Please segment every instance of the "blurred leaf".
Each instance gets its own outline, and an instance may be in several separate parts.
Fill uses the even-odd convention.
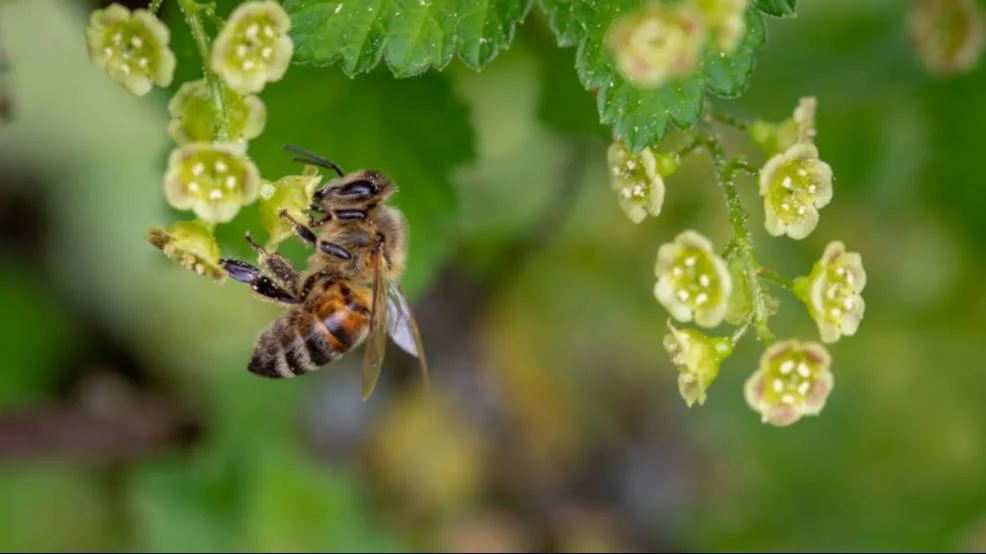
[[[603,123],[612,126],[615,137],[623,140],[636,152],[660,142],[668,130],[669,123],[681,129],[686,129],[696,122],[701,113],[705,88],[718,96],[737,97],[747,88],[755,63],[755,56],[765,43],[765,34],[760,13],[751,7],[748,11],[746,32],[736,52],[728,57],[708,50],[704,56],[701,71],[654,89],[641,89],[624,79],[615,66],[606,44],[606,36],[613,21],[640,5],[637,0],[616,0],[605,2],[590,0],[542,0],[561,47],[578,44],[577,71],[583,86],[597,95],[598,112]]]
[[[395,76],[404,77],[417,75],[431,68],[444,69],[456,53],[467,66],[479,70],[494,58],[513,41],[515,26],[525,17],[533,0],[490,0],[480,3],[463,0],[395,0],[391,2],[361,3],[350,0],[285,0],[284,5],[292,20],[292,36],[296,45],[295,60],[325,66],[341,61],[345,73],[350,76],[371,71],[384,59]]]
[[[3,356],[4,362],[0,368],[0,407],[13,407],[29,404],[37,400],[51,384],[67,354],[71,353],[72,339],[69,320],[63,312],[64,308],[45,286],[42,276],[24,268],[10,266],[0,268],[0,328],[0,336],[17,338],[4,341]]]
[[[4,468],[0,474],[0,551],[12,552],[102,551],[113,548],[120,537],[113,534],[116,529],[112,511],[97,481],[89,471],[55,466],[36,465],[22,468]]]
[[[765,13],[780,17],[792,17],[796,15],[796,8],[797,0],[755,0],[755,6]]]
[[[134,515],[135,549],[148,552],[221,552],[235,550],[238,543],[234,514],[231,510],[235,503],[231,501],[219,478],[233,481],[234,473],[227,470],[209,473],[201,472],[195,462],[210,461],[199,458],[184,461],[164,460],[137,469],[135,477],[130,487],[131,504]]]
[[[326,551],[331,552],[352,552],[356,551],[389,552],[401,550],[394,537],[389,536],[385,529],[373,523],[372,516],[364,505],[364,492],[356,478],[336,468],[320,466],[303,451],[274,445],[255,452],[252,458],[252,471],[245,494],[243,527],[248,537],[245,547],[251,551],[276,552]]]

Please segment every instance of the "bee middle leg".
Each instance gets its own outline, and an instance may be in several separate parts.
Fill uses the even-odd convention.
[[[348,250],[341,246],[332,242],[321,239],[309,228],[293,219],[286,211],[282,210],[279,215],[293,224],[295,232],[298,236],[306,245],[317,248],[324,253],[343,260],[351,260],[353,256]]]
[[[230,277],[235,280],[249,285],[254,292],[263,297],[287,304],[297,304],[302,301],[294,294],[286,290],[273,279],[258,268],[248,263],[232,259],[222,258],[218,261]]]
[[[273,277],[281,287],[295,295],[297,295],[300,285],[300,275],[291,262],[278,253],[273,253],[269,252],[254,240],[249,230],[246,234],[246,240],[257,254],[259,265]]]

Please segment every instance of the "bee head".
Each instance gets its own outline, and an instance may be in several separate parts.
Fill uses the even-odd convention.
[[[370,205],[383,203],[396,191],[396,187],[381,172],[373,170],[358,170],[344,175],[331,181],[314,192],[312,199],[313,204],[323,209],[336,208],[360,208]]]

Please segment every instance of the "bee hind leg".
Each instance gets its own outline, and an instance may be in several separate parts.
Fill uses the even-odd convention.
[[[265,274],[258,268],[248,263],[237,260],[221,258],[220,264],[232,279],[249,285],[252,291],[264,298],[287,304],[297,304],[301,302],[296,296],[279,285],[272,278]]]

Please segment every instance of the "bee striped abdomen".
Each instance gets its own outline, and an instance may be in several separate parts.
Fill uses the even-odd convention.
[[[362,299],[343,283],[337,282],[329,285],[322,294],[275,321],[259,338],[247,369],[254,374],[270,378],[289,378],[311,372],[337,359],[359,344],[366,337],[369,320],[369,311]]]

